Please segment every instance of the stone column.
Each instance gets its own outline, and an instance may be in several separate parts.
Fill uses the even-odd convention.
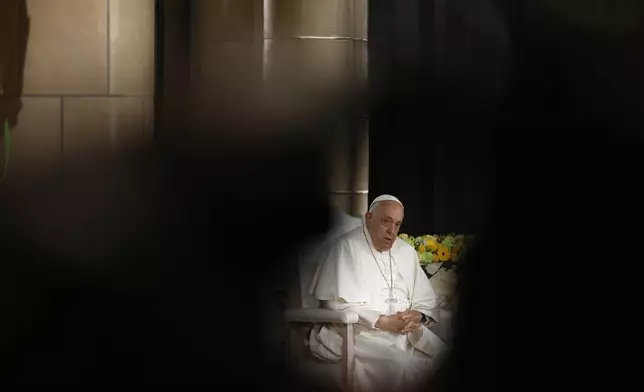
[[[0,12],[2,20],[17,21],[3,26],[9,29],[0,33],[9,40],[10,50],[2,60],[12,72],[6,74],[6,84],[12,87],[8,92],[19,96],[21,104],[17,111],[12,111],[12,146],[7,181],[3,186],[26,182],[57,169],[63,157],[74,165],[78,158],[92,158],[96,152],[138,148],[152,140],[154,80],[154,0],[3,0]]]
[[[295,98],[289,108],[293,110],[314,110],[321,93],[354,85],[365,87],[367,75],[367,0],[264,0],[264,81],[271,94],[285,92]],[[367,210],[368,184],[368,122],[365,115],[361,125],[341,123],[338,128],[325,130],[332,137],[331,148],[328,155],[331,172],[329,186],[332,203],[352,215],[362,215]]]
[[[219,115],[231,115],[235,122],[256,108],[253,102],[261,91],[262,79],[262,22],[263,5],[261,0],[191,0],[191,84],[195,99],[193,103],[197,116],[197,121],[220,121]],[[227,128],[217,126],[218,130],[208,130],[217,134],[211,136],[220,136]]]

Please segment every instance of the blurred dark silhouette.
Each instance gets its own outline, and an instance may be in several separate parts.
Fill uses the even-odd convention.
[[[3,0],[0,4],[0,124],[4,127],[5,120],[9,120],[9,125],[12,129],[17,123],[17,117],[21,107],[21,97],[23,89],[23,75],[29,30],[29,19],[25,0]]]
[[[239,151],[236,157],[212,157],[193,149],[189,155],[164,153],[135,157],[119,156],[117,161],[78,162],[63,174],[29,190],[2,195],[1,229],[3,257],[1,279],[3,311],[8,317],[2,327],[2,352],[9,355],[9,364],[1,370],[3,381],[15,380],[21,385],[65,385],[94,386],[132,383],[138,385],[246,385],[251,388],[281,377],[279,373],[267,372],[267,353],[262,341],[262,288],[268,275],[298,243],[327,229],[329,212],[322,174],[318,173],[317,163],[310,159],[316,153],[299,145],[297,149],[270,150],[271,157]]]
[[[441,391],[492,387],[496,389],[542,390],[547,388],[613,390],[641,383],[632,356],[642,348],[638,318],[642,273],[640,248],[644,218],[643,126],[644,78],[644,5],[637,1],[564,1],[496,2],[510,33],[512,60],[510,90],[494,127],[496,171],[495,194],[490,225],[483,231],[479,245],[461,267],[461,307],[457,318],[454,353],[436,381]]]
[[[644,45],[643,4],[638,1],[490,1],[456,0],[417,2],[420,15],[419,49],[407,64],[405,57],[372,52],[399,45],[390,34],[370,43],[370,61],[390,61],[380,68],[388,82],[378,86],[377,115],[385,122],[378,125],[375,114],[371,122],[376,132],[381,132],[383,152],[370,155],[378,168],[372,175],[380,178],[369,185],[401,195],[409,212],[425,202],[430,206],[417,221],[419,226],[440,212],[447,224],[461,225],[462,215],[451,221],[435,200],[437,188],[455,202],[481,196],[446,193],[457,188],[439,180],[455,174],[447,164],[435,179],[433,162],[422,161],[418,145],[434,143],[462,167],[484,163],[478,150],[455,148],[471,141],[487,140],[481,147],[493,149],[491,199],[477,244],[459,264],[459,310],[456,316],[453,351],[427,390],[472,390],[481,388],[535,390],[555,387],[615,389],[640,380],[628,353],[640,352],[641,342],[637,316],[641,275],[639,243],[644,233],[643,160]],[[492,8],[497,16],[495,23],[507,31],[507,62],[502,61],[491,30],[474,26],[493,24],[484,8]],[[484,94],[495,64],[501,69],[500,78],[506,85],[502,95]],[[369,4],[394,7],[393,3],[375,0]],[[397,156],[405,163],[402,168],[391,164]],[[458,205],[451,202],[441,206],[455,209]],[[434,6],[444,4],[440,16]]]

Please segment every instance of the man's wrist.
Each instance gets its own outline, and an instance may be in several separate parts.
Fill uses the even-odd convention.
[[[421,325],[428,327],[430,327],[438,323],[434,318],[423,313],[421,313]]]

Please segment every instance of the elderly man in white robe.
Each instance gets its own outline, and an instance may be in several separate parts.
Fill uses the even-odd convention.
[[[433,364],[445,348],[445,343],[428,329],[435,323],[434,310],[436,306],[436,297],[427,277],[421,269],[416,251],[409,244],[396,238],[404,217],[404,205],[396,198],[389,195],[383,195],[374,200],[365,216],[364,225],[349,232],[336,240],[313,281],[311,292],[327,308],[337,310],[353,310],[359,315],[359,324],[355,329],[355,391],[401,391],[414,389],[429,376]],[[342,337],[338,330],[341,326],[319,326],[310,333],[310,349],[317,358],[329,361],[341,360]]]

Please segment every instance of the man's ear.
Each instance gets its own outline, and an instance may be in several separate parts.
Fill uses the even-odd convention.
[[[368,212],[365,213],[365,220],[367,220],[371,219],[373,215],[372,213],[368,211]]]

